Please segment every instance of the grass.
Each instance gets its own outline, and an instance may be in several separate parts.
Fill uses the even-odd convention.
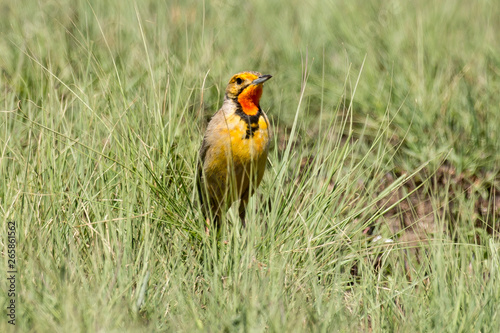
[[[2,269],[7,270],[7,221],[17,221],[16,327],[21,331],[299,331],[498,332],[500,328],[499,210],[500,202],[500,43],[498,39],[500,5],[493,1],[462,2],[449,0],[408,3],[401,1],[290,1],[280,5],[264,1],[229,3],[220,1],[106,2],[51,0],[42,2],[0,2],[3,18],[0,22],[0,198]],[[265,88],[262,105],[272,122],[275,134],[264,182],[250,202],[246,230],[240,227],[235,206],[230,210],[220,238],[206,235],[195,199],[195,160],[207,119],[221,106],[225,84],[232,74],[246,69],[274,75]],[[3,279],[0,304],[7,307],[7,284]],[[0,322],[0,331],[12,330],[5,317]]]

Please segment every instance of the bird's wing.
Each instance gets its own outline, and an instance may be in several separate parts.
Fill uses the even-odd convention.
[[[215,113],[208,124],[204,138],[199,151],[197,165],[197,187],[201,206],[205,209],[208,209],[206,204],[210,204],[210,199],[206,186],[208,185],[203,182],[203,167],[206,157],[208,151],[211,147],[213,141],[208,138],[218,134],[216,129],[221,127],[221,122],[226,123],[225,116],[223,111],[224,105],[219,111]]]

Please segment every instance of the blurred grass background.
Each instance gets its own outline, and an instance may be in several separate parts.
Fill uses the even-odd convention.
[[[306,1],[233,3],[224,1],[42,1],[4,1],[0,1],[0,195],[2,230],[2,270],[7,267],[5,227],[12,219],[18,223],[17,328],[22,331],[339,331],[406,331],[495,332],[500,329],[499,292],[500,122],[500,3],[493,1]],[[231,210],[221,238],[207,237],[194,199],[194,164],[207,120],[221,106],[225,85],[233,73],[252,69],[274,76],[266,85],[261,105],[273,123],[275,134],[266,177],[251,203],[248,229],[241,229],[235,212]],[[5,307],[8,300],[4,280],[0,302]],[[6,318],[0,322],[0,331],[9,329]]]

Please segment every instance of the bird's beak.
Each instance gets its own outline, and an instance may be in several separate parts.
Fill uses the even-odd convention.
[[[261,84],[273,77],[270,75],[263,75],[253,81],[252,82],[253,85],[256,85]]]

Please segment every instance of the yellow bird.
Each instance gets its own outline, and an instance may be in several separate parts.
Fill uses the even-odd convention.
[[[239,213],[243,226],[245,226],[245,213],[248,200],[260,183],[264,174],[272,132],[267,117],[260,107],[260,100],[263,89],[263,83],[270,79],[272,75],[263,75],[257,72],[250,71],[236,74],[231,78],[225,91],[225,96],[222,108],[210,119],[199,153],[197,184],[203,211],[207,224],[210,224],[210,215],[214,220],[214,224],[219,227],[221,215],[225,212],[234,201],[240,199]]]

